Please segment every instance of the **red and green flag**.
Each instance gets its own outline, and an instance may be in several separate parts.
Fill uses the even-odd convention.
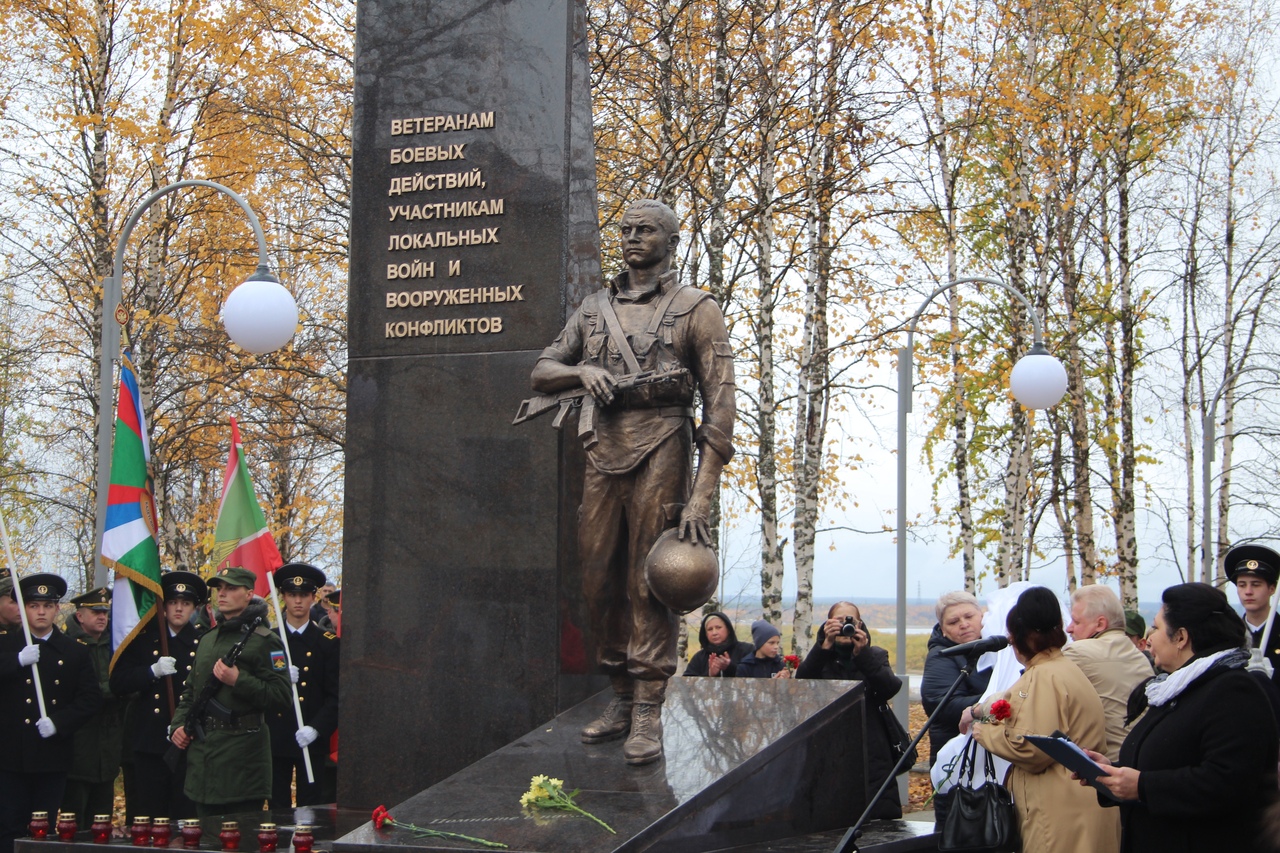
[[[225,470],[222,495],[216,523],[212,556],[216,570],[230,566],[242,567],[250,570],[258,577],[254,593],[266,597],[269,592],[267,574],[280,567],[284,563],[267,526],[265,517],[254,491],[236,419],[231,417],[232,445]]]
[[[157,612],[157,601],[162,599],[157,533],[158,526],[152,482],[149,470],[150,445],[131,348],[123,352],[104,530],[99,557],[101,563],[114,571],[115,579],[112,603],[112,665],[126,646],[140,633]]]

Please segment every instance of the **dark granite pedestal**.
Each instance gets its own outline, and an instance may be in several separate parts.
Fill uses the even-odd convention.
[[[863,744],[865,721],[864,687],[859,682],[678,678],[671,681],[663,714],[665,758],[643,768],[625,765],[619,741],[594,745],[581,744],[579,730],[599,713],[611,698],[606,690],[514,742],[391,809],[398,821],[481,837],[527,853],[603,853],[608,850],[689,853],[727,849],[764,849],[764,844],[849,825],[862,812],[868,791]],[[379,831],[366,824],[334,842],[334,853],[379,853],[457,850],[460,843],[417,838],[401,828]],[[535,774],[562,779],[567,789],[581,788],[577,802],[618,831],[613,836],[589,820],[561,812],[523,813],[519,801]],[[917,838],[920,833],[905,826],[877,828],[895,843]],[[932,847],[925,842],[889,849],[926,850]],[[864,850],[878,849],[869,835]]]

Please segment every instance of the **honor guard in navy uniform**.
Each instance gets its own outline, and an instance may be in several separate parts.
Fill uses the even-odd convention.
[[[103,697],[102,708],[74,734],[74,755],[61,810],[75,813],[79,825],[88,826],[94,815],[111,813],[113,809],[115,780],[120,773],[123,731],[123,703],[110,690],[109,677],[113,643],[109,629],[112,591],[103,586],[71,599],[77,610],[67,624],[66,635],[88,647]]]
[[[168,729],[176,704],[195,659],[202,632],[192,620],[193,613],[207,598],[207,587],[197,574],[184,571],[172,571],[160,575],[164,599],[161,618],[148,624],[122,651],[111,674],[110,685],[116,696],[131,696],[124,720],[126,814],[130,825],[136,815],[168,817],[173,820],[192,817],[196,812],[194,804],[184,793],[185,762],[174,773],[163,759],[169,747]]]
[[[1236,588],[1237,595],[1244,610],[1244,619],[1251,636],[1252,648],[1259,648],[1265,627],[1270,619],[1273,625],[1264,655],[1273,665],[1273,681],[1280,685],[1280,614],[1271,614],[1271,604],[1280,574],[1280,554],[1266,546],[1251,544],[1234,547],[1228,551],[1223,562],[1228,579]]]
[[[295,562],[284,565],[275,572],[276,585],[283,598],[287,637],[304,725],[299,729],[293,708],[269,716],[273,758],[271,809],[291,807],[290,789],[296,775],[297,807],[336,802],[336,768],[327,764],[329,740],[338,726],[339,641],[335,633],[323,629],[310,620],[310,612],[317,591],[325,585],[326,578],[322,571],[310,564]],[[302,754],[303,747],[309,751],[315,782],[308,784]]]
[[[8,567],[0,567],[0,631],[16,629],[20,630],[20,623],[21,615],[13,593],[12,573]]]
[[[22,628],[0,629],[0,731],[4,732],[4,748],[0,750],[0,853],[12,853],[14,840],[24,836],[33,811],[45,811],[54,817],[61,806],[72,758],[74,733],[98,712],[103,700],[89,649],[58,630],[54,622],[67,587],[65,579],[47,572],[22,577],[18,581],[33,642],[27,646]],[[38,672],[46,714],[41,717],[32,671]]]
[[[184,791],[195,804],[198,817],[260,811],[271,793],[271,739],[266,723],[267,717],[290,707],[289,673],[281,640],[267,625],[267,603],[252,593],[257,579],[254,573],[242,567],[221,568],[207,583],[216,596],[221,621],[201,638],[194,662],[170,726],[170,740],[188,753]],[[228,665],[223,658],[243,642],[242,651],[234,665]],[[209,685],[208,703],[200,702]]]

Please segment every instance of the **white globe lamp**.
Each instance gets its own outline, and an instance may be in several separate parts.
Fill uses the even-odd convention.
[[[291,294],[265,267],[259,266],[258,270],[228,295],[221,314],[223,323],[229,337],[240,347],[250,353],[263,354],[275,351],[291,340],[297,328],[299,316],[296,302]]]
[[[1067,373],[1061,362],[1047,351],[1043,344],[1035,343],[1029,353],[1015,364],[1010,376],[1010,390],[1016,400],[1029,409],[1041,409],[1051,407],[1060,401],[1067,388]]]

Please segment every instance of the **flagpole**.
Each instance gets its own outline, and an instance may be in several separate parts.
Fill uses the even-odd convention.
[[[290,668],[290,680],[293,704],[297,725],[300,730],[305,725],[302,715],[297,685],[292,678],[292,670],[293,666],[289,644],[286,634],[286,625],[280,605],[278,592],[274,580],[274,572],[270,571],[266,573],[270,592],[270,597],[275,610],[278,628],[285,653],[287,664]],[[314,784],[315,780],[309,752],[309,746],[301,748],[309,784]]]
[[[11,568],[12,580],[12,592],[19,609],[26,645],[33,645],[33,639],[25,608],[25,604],[20,587],[17,564],[14,558],[3,514],[0,512],[0,537],[8,564]],[[38,709],[41,717],[47,717],[41,681],[37,665],[38,661],[30,664],[32,672],[32,681],[35,687]]]

